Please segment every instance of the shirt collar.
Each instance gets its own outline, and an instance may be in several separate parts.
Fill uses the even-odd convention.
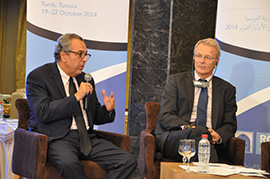
[[[70,76],[65,73],[60,67],[57,63],[57,66],[59,70],[61,78],[62,78],[63,84],[67,84],[69,80]]]
[[[194,71],[194,77],[197,82],[200,78],[201,79],[198,74]],[[211,75],[204,80],[207,80],[208,82],[212,79],[213,75]]]

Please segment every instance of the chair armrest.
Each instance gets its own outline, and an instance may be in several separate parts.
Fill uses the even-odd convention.
[[[142,131],[140,135],[140,144],[139,159],[138,163],[140,172],[145,178],[153,178],[153,171],[152,167],[154,164],[155,153],[156,149],[155,138],[150,132],[145,130],[146,131]]]
[[[21,128],[17,128],[14,132],[14,145],[13,152],[12,165],[12,169],[13,173],[17,174],[24,177],[31,178],[44,178],[43,175],[43,171],[46,163],[47,151],[48,141],[48,137],[45,135],[39,133],[27,131],[27,130]]]
[[[232,137],[229,143],[229,145],[228,152],[229,156],[227,156],[234,166],[235,165],[242,165],[243,167],[244,163],[245,146],[245,140],[236,137]]]
[[[97,134],[99,134],[106,139],[110,141],[117,146],[126,151],[129,152],[130,144],[130,136],[116,133],[111,132],[107,132],[98,130],[96,130]]]
[[[265,171],[270,172],[270,142],[265,142],[261,143],[261,169],[263,170],[267,170]]]

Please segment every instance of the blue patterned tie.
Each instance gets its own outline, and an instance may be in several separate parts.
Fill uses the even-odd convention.
[[[205,88],[201,88],[201,92],[199,98],[197,109],[197,113],[196,126],[206,126],[206,124],[207,116],[206,118],[207,110],[208,98],[207,91],[207,87]],[[201,81],[208,82],[205,80],[200,79],[199,81]]]

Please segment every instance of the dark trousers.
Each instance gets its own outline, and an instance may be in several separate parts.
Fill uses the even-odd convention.
[[[110,142],[102,138],[97,138],[95,134],[89,134],[91,141],[92,146],[92,150],[89,155],[90,156],[85,156],[80,152],[79,135],[77,131],[70,131],[64,138],[56,140],[51,141],[48,146],[48,160],[55,165],[59,167],[62,178],[63,177],[66,179],[85,179],[89,178],[85,174],[83,165],[79,160],[90,160],[95,162],[108,172],[107,178],[112,179],[127,178],[131,178],[137,166],[137,162],[131,154],[119,148]]]
[[[212,141],[211,136],[207,128],[199,126],[200,127],[192,128],[191,128],[184,130],[171,131],[167,138],[165,142],[163,156],[170,159],[177,161],[182,161],[182,156],[178,153],[179,141],[181,139],[194,139],[195,141],[196,154],[190,160],[193,162],[197,162],[198,160],[198,144],[201,139],[201,135],[204,134],[208,134],[208,138],[210,142]],[[218,157],[217,152],[213,144],[211,144],[211,147],[210,162],[217,162],[219,161]]]

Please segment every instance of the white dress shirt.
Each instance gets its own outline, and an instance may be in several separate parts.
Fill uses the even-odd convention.
[[[58,65],[57,63],[57,66],[59,70],[60,74],[65,90],[66,95],[67,97],[70,96],[69,91],[69,80],[70,76],[67,75]],[[79,101],[80,105],[83,115],[83,116],[87,130],[89,129],[89,125],[88,123],[86,111],[83,108],[83,101],[81,100]],[[74,116],[73,115],[72,120],[71,130],[75,130],[78,129],[76,124]],[[76,89],[78,89],[78,83],[75,77],[71,77],[73,78],[73,82],[75,83]]]
[[[208,83],[207,91],[208,97],[207,112],[207,116],[206,127],[211,128],[212,128],[211,118],[212,108],[212,77],[213,77],[212,75],[205,79]],[[195,121],[197,117],[197,109],[200,93],[202,88],[196,87],[194,89],[194,97],[193,108],[191,116],[190,122],[195,122]],[[199,80],[200,78],[194,70],[194,76],[195,80]]]

